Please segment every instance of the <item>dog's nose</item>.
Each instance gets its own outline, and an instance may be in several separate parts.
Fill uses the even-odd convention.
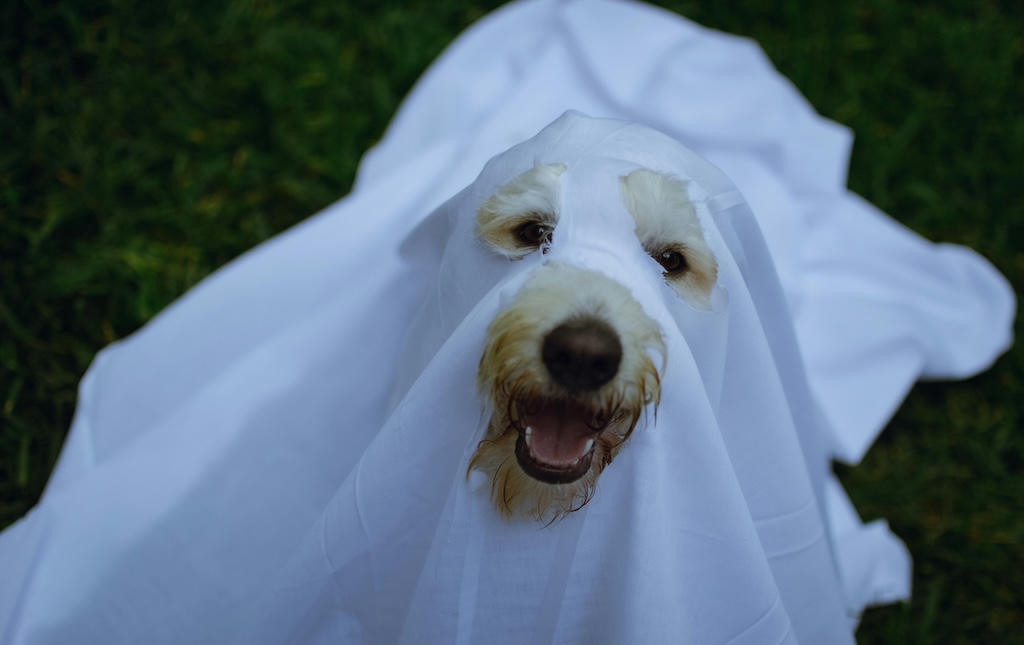
[[[622,358],[622,347],[616,332],[605,322],[591,318],[569,320],[550,332],[544,340],[542,350],[543,361],[553,379],[568,390],[577,391],[597,389],[615,376]]]

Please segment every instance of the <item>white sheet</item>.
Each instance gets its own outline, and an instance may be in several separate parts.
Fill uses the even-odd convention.
[[[984,368],[1008,345],[1015,304],[1008,284],[981,258],[965,248],[927,243],[844,189],[850,134],[818,116],[751,42],[698,27],[664,11],[629,2],[532,0],[510,4],[471,28],[439,58],[408,97],[379,146],[366,155],[353,194],[218,271],[130,338],[102,351],[85,377],[69,440],[40,505],[0,536],[0,640],[11,643],[558,642],[845,642],[862,607],[909,595],[910,557],[881,521],[863,527],[828,467],[830,457],[857,462],[917,377],[964,377]],[[703,196],[701,215],[720,261],[728,306],[696,316],[638,277],[629,285],[666,330],[671,352],[665,391],[656,426],[642,427],[602,478],[597,498],[553,527],[501,522],[464,469],[487,420],[473,384],[484,327],[534,266],[480,255],[467,236],[473,209],[498,180],[540,158],[591,167],[567,201],[599,193],[611,166],[588,165],[591,153],[630,164],[659,165],[692,179]],[[680,141],[715,166],[649,129],[567,115],[527,145],[493,162],[470,190],[444,201],[472,182],[490,157],[534,135],[567,109],[642,123]],[[401,355],[402,341],[426,296],[434,294],[445,319],[417,329],[419,359]],[[409,380],[412,388],[392,407],[388,401]],[[412,233],[440,205],[430,224]]]

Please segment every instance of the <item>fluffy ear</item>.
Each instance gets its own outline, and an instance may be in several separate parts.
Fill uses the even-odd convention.
[[[698,309],[710,309],[710,294],[717,278],[717,262],[705,240],[698,216],[689,197],[685,181],[649,169],[641,168],[620,179],[620,186],[625,205],[634,218],[636,235],[646,252],[662,266],[666,282],[685,300]]]
[[[535,166],[496,190],[494,194],[482,204],[477,213],[476,230],[478,237],[492,250],[513,260],[522,258],[538,249],[550,240],[558,220],[561,200],[559,177],[567,170],[563,163]]]

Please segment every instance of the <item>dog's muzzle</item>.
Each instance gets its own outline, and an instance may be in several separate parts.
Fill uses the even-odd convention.
[[[614,378],[622,358],[622,346],[617,334],[607,323],[593,318],[570,319],[548,333],[543,341],[542,360],[552,380],[566,392],[566,397],[542,397],[519,403],[520,432],[516,445],[516,457],[524,472],[535,479],[550,484],[570,483],[584,476],[591,468],[595,443],[610,421],[606,416],[575,400],[572,395],[594,391]]]

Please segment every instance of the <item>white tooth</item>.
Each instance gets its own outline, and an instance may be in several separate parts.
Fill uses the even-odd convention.
[[[532,429],[531,427],[527,426],[525,430],[525,441],[527,446],[530,446],[531,439]]]
[[[588,453],[591,450],[594,445],[594,439],[590,439],[587,443],[583,452],[584,455]]]

